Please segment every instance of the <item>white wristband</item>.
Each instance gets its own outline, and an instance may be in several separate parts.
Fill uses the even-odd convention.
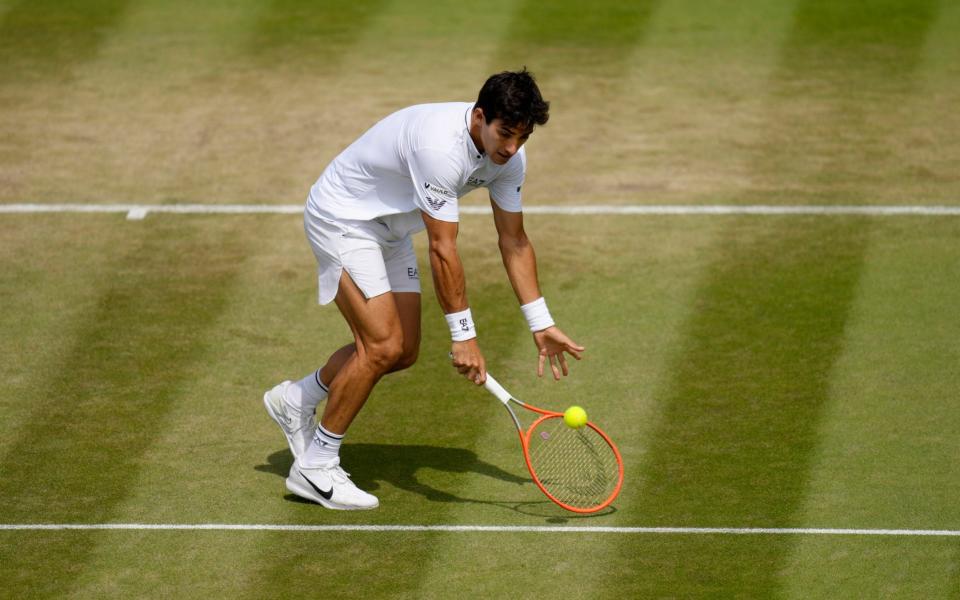
[[[550,327],[555,324],[549,312],[544,298],[542,297],[520,307],[527,321],[531,331],[534,332],[541,331]]]
[[[459,341],[465,341],[477,337],[476,328],[472,318],[471,310],[468,308],[465,310],[445,315],[450,331],[452,340],[456,342]]]

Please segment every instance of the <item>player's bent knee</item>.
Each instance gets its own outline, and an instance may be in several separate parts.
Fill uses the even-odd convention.
[[[416,347],[411,349],[406,349],[394,366],[394,370],[403,370],[412,367],[417,361],[420,348]]]
[[[402,339],[398,338],[388,338],[388,339],[367,345],[365,357],[375,370],[382,373],[395,369],[395,365],[399,362],[404,354],[403,349]]]

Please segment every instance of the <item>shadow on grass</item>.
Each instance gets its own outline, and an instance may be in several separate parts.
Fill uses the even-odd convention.
[[[380,482],[385,482],[405,491],[415,493],[432,502],[483,504],[505,508],[523,514],[546,518],[549,522],[562,523],[569,519],[608,515],[617,511],[611,506],[593,515],[580,515],[566,511],[539,495],[530,478],[517,476],[479,459],[475,453],[466,449],[437,446],[381,444],[361,444],[345,446],[348,470],[357,469],[352,479],[363,490],[374,491],[380,488]],[[430,486],[417,479],[417,472],[422,469],[430,469],[446,473],[473,473],[525,487],[523,494],[538,500],[501,500],[466,498]],[[258,471],[286,477],[293,460],[288,448],[268,455],[266,464],[253,467]],[[310,503],[292,494],[285,496],[288,501]]]

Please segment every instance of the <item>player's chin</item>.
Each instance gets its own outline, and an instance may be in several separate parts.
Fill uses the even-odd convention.
[[[491,161],[498,165],[502,165],[507,163],[511,157],[510,156],[506,156],[498,152],[491,155]]]

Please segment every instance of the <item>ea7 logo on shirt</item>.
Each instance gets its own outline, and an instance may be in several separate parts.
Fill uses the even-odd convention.
[[[474,177],[469,177],[467,181],[467,185],[479,187],[486,183],[485,179]]]

